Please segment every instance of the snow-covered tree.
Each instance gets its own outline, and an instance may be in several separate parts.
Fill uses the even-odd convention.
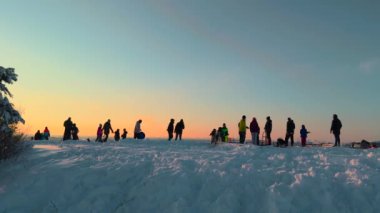
[[[15,109],[14,110],[14,105],[9,101],[8,97],[12,97],[12,95],[8,89],[5,84],[12,84],[17,81],[17,75],[14,70],[14,68],[5,68],[1,66],[0,67],[0,134],[1,138],[6,137],[12,134],[13,130],[12,126],[13,126],[20,122],[25,123],[24,119],[21,116],[19,112]]]

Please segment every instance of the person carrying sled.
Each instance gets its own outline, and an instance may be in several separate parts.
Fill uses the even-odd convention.
[[[102,142],[102,138],[103,130],[102,131],[103,127],[102,129],[102,124],[99,124],[99,126],[97,130],[97,137],[95,141],[98,142]]]
[[[302,125],[302,127],[300,131],[301,141],[301,146],[304,147],[306,146],[307,137],[310,132],[305,128],[305,125]]]
[[[134,139],[138,139],[138,134],[140,134],[142,132],[141,127],[142,120],[141,119],[137,121],[135,125],[134,134]]]
[[[120,139],[120,131],[121,130],[117,129],[114,134],[114,137],[115,141],[119,141]]]
[[[74,122],[72,129],[72,139],[75,140],[79,140],[78,134],[79,132],[79,130],[75,123]]]
[[[125,128],[123,130],[123,134],[121,135],[122,139],[122,140],[126,140],[128,132],[127,132]]]
[[[173,119],[171,119],[167,128],[168,135],[168,139],[170,142],[173,138],[174,128],[174,124],[175,120]]]
[[[250,130],[252,138],[252,143],[258,145],[259,145],[259,140],[260,128],[257,121],[255,117],[252,120],[251,124],[250,122]]]
[[[114,132],[111,125],[111,120],[109,119],[108,118],[107,122],[104,123],[103,128],[103,132],[105,136],[105,137],[103,141],[103,142],[107,142],[110,132],[110,130],[113,134]]]
[[[221,130],[222,143],[223,142],[228,142],[228,137],[229,135],[228,128],[227,128],[225,123],[224,122]]]
[[[272,121],[269,115],[266,119],[267,119],[266,123],[264,128],[266,136],[266,140],[269,146],[270,144],[271,146],[271,139],[272,125]]]
[[[71,140],[71,133],[73,126],[73,122],[71,121],[71,117],[69,117],[64,123],[65,130],[64,131],[63,141],[67,140]]]
[[[291,145],[292,147],[294,144],[294,135],[295,125],[294,121],[290,118],[288,118],[286,131],[286,135],[285,139],[286,143],[286,146],[288,146],[289,139],[290,137]]]
[[[49,140],[50,134],[50,132],[47,126],[46,128],[45,126],[44,132],[43,136],[44,134],[44,139],[47,140]]]
[[[333,133],[335,138],[335,142],[334,147],[339,146],[340,146],[340,133],[342,126],[342,124],[340,120],[339,120],[337,115],[335,114],[334,113],[333,118],[332,124],[330,129],[330,133]]]
[[[185,125],[183,119],[181,119],[180,122],[177,123],[175,127],[175,134],[176,134],[175,139],[176,141],[179,137],[179,140],[183,140],[182,139],[183,130],[185,129]]]

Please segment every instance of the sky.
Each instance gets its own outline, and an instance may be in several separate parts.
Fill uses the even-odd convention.
[[[142,129],[148,137],[167,137],[166,129],[170,119],[184,119],[186,128],[184,132],[184,138],[208,138],[212,129],[226,123],[232,137],[238,138],[237,125],[242,115],[246,115],[248,124],[255,116],[263,130],[266,116],[271,116],[273,123],[273,138],[284,137],[287,117],[294,118],[297,133],[303,123],[310,132],[309,139],[315,141],[332,141],[333,137],[329,132],[333,113],[337,114],[343,123],[342,140],[347,142],[364,139],[379,140],[380,102],[379,90],[380,70],[380,1],[325,0],[317,1],[285,1],[175,0],[141,0],[137,1],[121,0],[34,0],[1,1],[0,26],[0,67],[14,67],[20,79],[10,88],[14,96],[12,101],[21,112],[26,121],[19,129],[26,134],[32,134],[48,125],[53,135],[63,136],[63,122],[70,116],[80,129],[80,137],[95,136],[98,124],[110,119],[114,128],[127,129],[131,136],[136,120],[143,119]]]

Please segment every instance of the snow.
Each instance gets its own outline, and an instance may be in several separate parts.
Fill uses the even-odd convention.
[[[376,212],[380,197],[380,174],[379,170],[380,156],[380,149],[371,149],[365,150],[345,148],[294,147],[290,148],[260,147],[251,145],[221,144],[214,146],[202,141],[169,142],[161,140],[148,140],[140,141],[128,140],[119,142],[110,142],[105,144],[81,141],[58,142],[60,141],[27,142],[34,145],[18,157],[0,163],[0,212]]]

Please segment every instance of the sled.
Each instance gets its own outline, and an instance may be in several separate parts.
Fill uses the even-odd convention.
[[[378,148],[380,144],[377,142],[369,142],[364,140],[360,142],[353,142],[352,141],[351,146],[350,148],[357,149],[363,149]]]
[[[332,147],[335,145],[332,143],[324,143],[316,144],[311,143],[304,145],[307,147]]]
[[[145,139],[145,133],[143,132],[140,132],[139,134],[138,132],[136,136],[138,140],[139,138],[140,140]]]
[[[259,146],[274,146],[273,140],[271,144],[269,144],[269,141],[267,139],[265,131],[264,131],[262,135],[262,140],[259,140]]]

